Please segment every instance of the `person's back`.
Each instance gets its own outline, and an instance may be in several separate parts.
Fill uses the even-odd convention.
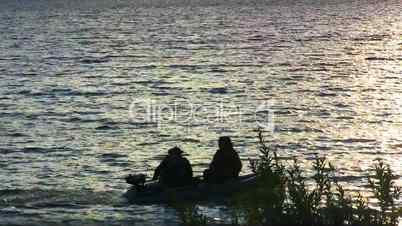
[[[229,137],[221,137],[219,140],[219,150],[215,154],[211,163],[208,169],[204,173],[204,178],[207,182],[216,183],[223,182],[229,179],[237,178],[241,170],[242,166],[240,159],[237,153],[233,148],[233,146]]]
[[[155,171],[153,179],[159,179],[159,183],[167,187],[178,187],[182,186],[191,185],[192,181],[192,176],[193,174],[190,162],[182,156],[182,152],[179,148],[175,147],[175,148],[169,150],[169,153],[157,168]]]

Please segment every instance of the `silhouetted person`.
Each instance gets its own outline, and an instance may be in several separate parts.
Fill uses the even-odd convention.
[[[153,180],[159,179],[159,183],[164,186],[169,187],[178,187],[182,186],[191,185],[193,180],[192,178],[193,174],[190,162],[186,158],[182,156],[183,151],[179,147],[174,147],[168,151],[168,155],[164,158],[160,164],[156,169],[154,173]]]
[[[241,170],[242,166],[238,153],[234,150],[233,145],[230,138],[225,136],[226,137],[220,137],[218,142],[219,146],[219,150],[215,154],[211,163],[210,164],[208,169],[204,171],[204,178],[206,182],[211,183],[220,183],[225,181],[229,179],[237,178]]]

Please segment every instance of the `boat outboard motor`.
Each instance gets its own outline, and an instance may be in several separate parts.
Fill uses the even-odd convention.
[[[143,190],[145,187],[146,175],[142,174],[137,174],[135,175],[129,174],[125,179],[127,183],[132,185],[138,190]]]

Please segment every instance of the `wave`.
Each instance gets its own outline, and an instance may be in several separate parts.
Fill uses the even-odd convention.
[[[57,207],[80,208],[83,206],[92,205],[105,205],[120,206],[124,205],[124,201],[121,196],[121,192],[117,191],[103,191],[81,190],[53,190],[31,189],[5,189],[0,191],[0,206],[28,207],[33,208],[48,208]]]
[[[67,153],[65,152],[72,153],[77,153],[82,152],[79,150],[66,147],[38,147],[32,146],[34,147],[26,147],[19,149],[12,149],[14,150],[8,149],[0,149],[0,153],[3,154],[17,153],[34,154],[39,154],[58,153]]]
[[[350,138],[348,139],[334,139],[333,142],[350,143],[369,143],[376,142],[376,140],[372,139],[356,138]]]

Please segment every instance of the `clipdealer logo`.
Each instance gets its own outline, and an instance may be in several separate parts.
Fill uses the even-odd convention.
[[[151,124],[162,130],[163,126],[184,125],[190,126],[195,125],[205,125],[206,129],[220,127],[228,126],[240,128],[251,127],[255,128],[258,127],[264,129],[265,131],[273,133],[275,129],[275,114],[270,101],[264,101],[255,105],[248,106],[232,104],[222,100],[213,105],[205,105],[194,103],[187,101],[163,103],[159,101],[150,99],[136,99],[131,102],[128,112],[129,117],[132,122],[144,124]]]

